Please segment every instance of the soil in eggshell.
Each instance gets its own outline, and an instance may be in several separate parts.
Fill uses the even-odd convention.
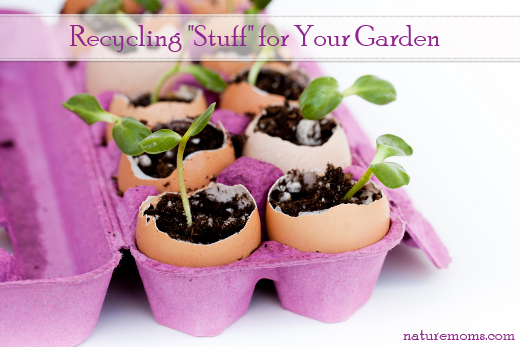
[[[257,123],[254,132],[258,131],[263,132],[270,136],[277,137],[297,145],[304,145],[298,140],[297,133],[297,127],[300,121],[304,119],[300,109],[286,103],[283,105],[270,106],[265,109],[265,113],[260,118]],[[332,135],[337,125],[333,118],[324,118],[319,121],[320,131],[319,138],[321,141],[320,145],[326,143]],[[312,133],[308,136],[315,136]]]
[[[216,201],[214,196],[208,194],[203,190],[193,195],[189,198],[193,222],[192,226],[188,227],[182,204],[182,201],[179,194],[165,194],[157,204],[155,208],[151,205],[143,214],[155,217],[157,228],[161,231],[167,233],[171,238],[197,244],[211,244],[227,238],[232,235],[241,231],[245,226],[249,218],[255,209],[255,205],[246,194],[236,195],[229,201],[225,202],[220,202]]]
[[[195,88],[191,87],[185,87],[181,89],[184,92],[172,92],[165,95],[159,97],[158,102],[178,102],[189,103],[193,101],[197,95]],[[151,101],[152,93],[143,93],[130,100],[131,105],[135,107],[146,107],[151,105]]]
[[[169,151],[155,155],[145,154],[134,157],[140,169],[147,175],[154,178],[167,178],[176,168],[178,146]],[[210,150],[214,150],[222,147],[224,143],[224,133],[219,129],[208,125],[198,135],[191,137],[186,146],[183,157],[184,159],[189,155],[197,151]],[[186,133],[192,122],[181,120],[175,120],[171,122],[159,124],[153,127],[153,132],[163,129],[173,130],[182,136]]]
[[[294,217],[298,216],[300,212],[322,211],[344,203],[362,205],[381,199],[383,194],[370,182],[363,187],[350,199],[344,202],[343,197],[355,183],[352,179],[352,173],[343,173],[342,167],[335,167],[329,163],[324,176],[318,176],[314,185],[310,186],[305,184],[303,175],[300,171],[294,170],[288,173],[293,175],[297,178],[292,180],[283,180],[271,193],[269,197],[269,202],[275,210],[278,206],[284,214]]]
[[[298,70],[293,70],[286,73],[282,73],[274,70],[262,69],[257,77],[256,87],[268,93],[284,96],[287,100],[298,100],[301,94],[309,82],[309,78]],[[247,70],[235,78],[231,83],[241,83],[239,82],[247,81],[249,70]]]

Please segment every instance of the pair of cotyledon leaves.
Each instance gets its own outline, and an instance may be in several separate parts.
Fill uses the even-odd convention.
[[[311,81],[299,98],[299,105],[305,118],[313,120],[317,120],[321,119],[338,107],[344,97],[355,94],[372,103],[379,105],[386,105],[396,99],[396,91],[391,83],[372,75],[368,75],[358,78],[352,86],[344,91],[340,91],[338,82],[333,77],[320,77]]]
[[[311,81],[299,98],[299,107],[301,108],[302,114],[306,119],[315,120],[321,119],[338,107],[344,97],[355,94],[368,101],[377,105],[386,105],[396,99],[396,91],[392,84],[375,76],[369,75],[359,77],[352,86],[344,91],[340,91],[338,82],[333,77],[320,77]],[[370,167],[373,173],[386,187],[394,189],[400,187],[409,183],[410,178],[402,166],[396,163],[391,162],[387,163],[383,162],[384,159],[394,156],[407,156],[412,155],[413,151],[411,147],[402,139],[394,135],[387,134],[380,136],[377,140],[377,153]]]
[[[389,134],[378,136],[376,141],[377,145],[377,150],[374,159],[369,167],[375,176],[388,188],[395,189],[408,184],[410,180],[409,176],[401,165],[393,162],[382,162],[387,158],[395,156],[409,156],[413,154],[413,150],[404,140],[397,136]]]
[[[154,133],[142,123],[131,117],[118,117],[102,109],[95,97],[89,94],[79,94],[70,98],[67,102],[63,104],[65,108],[75,113],[84,121],[90,125],[96,122],[101,121],[114,124],[112,132],[114,140],[121,151],[127,155],[136,156],[144,153],[155,154],[167,151],[175,147],[180,141],[187,142],[189,138],[198,134],[202,131],[207,124],[215,108],[215,103],[211,104],[205,112],[195,119],[187,131],[182,137],[178,134],[170,130],[164,129]]]
[[[81,117],[83,121],[90,125],[96,122],[101,121],[114,124],[113,131],[114,140],[122,152],[128,155],[135,156],[143,153],[156,154],[164,152],[177,146],[181,141],[185,144],[191,137],[200,133],[208,123],[215,108],[215,103],[211,104],[205,112],[195,119],[189,129],[182,137],[177,133],[167,129],[160,130],[152,134],[150,129],[135,119],[130,117],[120,118],[103,110],[94,96],[87,94],[78,94],[67,101],[64,106]],[[410,177],[399,164],[390,162],[382,162],[387,158],[394,156],[410,156],[413,152],[412,148],[403,140],[396,136],[388,134],[378,137],[376,154],[370,166],[373,173],[386,187],[394,189],[409,183]]]

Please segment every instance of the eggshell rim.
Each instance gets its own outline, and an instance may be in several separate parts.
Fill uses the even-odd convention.
[[[254,198],[247,188],[241,184],[237,184],[232,186],[228,186],[224,184],[220,183],[215,183],[213,182],[208,186],[200,189],[194,192],[190,196],[194,195],[199,192],[216,186],[223,186],[233,188],[237,187],[244,190],[249,199],[253,202],[255,208],[254,208],[253,212],[249,215],[246,223],[242,229],[238,232],[231,235],[214,243],[208,244],[193,243],[181,240],[175,239],[170,237],[171,240],[184,243],[191,245],[204,246],[212,246],[217,244],[222,241],[229,239],[238,234],[247,227],[251,218],[258,209],[256,202]],[[167,235],[167,234],[159,229],[156,224],[156,220],[154,216],[149,216],[150,220],[143,216],[145,211],[151,204],[154,199],[158,199],[157,202],[161,199],[163,195],[168,194],[176,195],[180,195],[180,193],[174,192],[164,192],[160,194],[153,196],[148,196],[141,204],[139,208],[139,214],[138,218],[146,218],[145,222],[147,226],[153,222],[156,230]]]
[[[345,204],[336,205],[330,208],[324,210],[314,211],[308,211],[313,213],[305,216],[310,216],[324,214],[331,210],[343,205],[358,206],[353,208],[363,208],[364,206],[368,206],[386,197],[388,198],[381,187],[375,182],[371,180],[366,183],[371,183],[381,192],[382,196],[380,199],[373,201],[367,205],[363,204],[361,205],[349,203]],[[279,211],[276,211],[272,206],[270,202],[269,202],[272,191],[278,184],[282,179],[286,178],[289,174],[287,173],[282,176],[273,184],[269,190],[267,197],[267,204],[274,212],[279,213],[285,216],[293,218],[303,217],[301,216],[291,216]],[[322,175],[325,173],[321,170],[314,169],[310,170],[298,170],[302,173],[313,173],[317,175]],[[357,182],[355,179],[351,181]]]
[[[256,131],[253,127],[255,127],[260,119],[264,114],[267,108],[262,109],[248,125],[244,133],[248,133],[252,127],[252,134],[253,133],[258,133],[261,135],[265,135],[271,138],[276,138],[288,143],[293,146],[298,147],[307,147],[312,148],[319,147],[323,146],[328,143],[337,130],[342,130],[346,137],[345,131],[344,131],[342,126],[338,119],[331,113],[327,114],[324,118],[328,117],[334,120],[336,126],[333,131],[333,135],[325,142],[317,146],[301,145],[294,144],[290,141],[280,138],[282,137],[273,136],[261,131]],[[284,106],[284,103],[276,103],[267,107],[278,106]],[[299,107],[296,105],[291,105],[294,107]],[[348,138],[347,140],[347,146],[348,144]],[[350,151],[350,146],[349,149]]]
[[[285,70],[281,68],[277,65],[262,66],[262,70],[268,70],[278,72],[286,76],[288,72],[297,71],[310,78],[308,79],[311,80],[310,75],[301,68],[289,69],[285,69]],[[230,82],[229,84],[235,84],[239,85],[244,83],[248,85],[256,92],[262,96],[270,95],[274,95],[279,96],[289,101],[297,102],[299,100],[288,100],[285,96],[277,94],[270,93],[263,90],[259,88],[254,85],[252,85],[246,81],[243,81],[238,83],[234,82]],[[247,71],[252,67],[248,66],[236,72],[237,73],[230,77],[230,81],[235,81],[236,77],[242,74]]]
[[[221,122],[219,120],[220,130],[212,122],[208,122],[208,125],[212,126],[216,129],[222,131],[224,135],[223,143],[221,147],[214,149],[209,149],[196,151],[190,154],[183,159],[183,163],[194,157],[196,155],[203,153],[209,153],[224,149],[228,146],[228,135],[227,131]],[[130,163],[130,166],[132,170],[132,174],[139,179],[144,180],[162,180],[167,179],[173,175],[177,172],[177,167],[169,176],[161,178],[157,178],[146,175],[133,160],[133,156],[124,154]],[[189,120],[193,121],[193,119],[187,118],[182,119],[177,119],[174,121],[180,121]],[[140,155],[147,154],[148,153],[144,153]]]
[[[245,133],[248,138],[244,147],[244,155],[251,155],[248,145],[250,139],[254,137],[259,138],[261,143],[274,143],[275,146],[284,146],[282,150],[286,151],[297,152],[301,154],[304,152],[316,154],[325,150],[326,151],[328,147],[333,148],[336,144],[331,142],[331,140],[339,143],[344,140],[345,144],[345,154],[349,155],[342,158],[337,157],[343,161],[335,161],[337,165],[346,167],[352,165],[352,152],[350,146],[349,140],[339,120],[331,113],[326,115],[336,123],[336,126],[330,138],[325,142],[318,146],[297,145],[280,137],[270,135],[264,132],[255,130],[257,124],[261,117],[265,114],[266,108],[264,108],[256,115],[246,128]],[[253,155],[254,158],[272,163],[265,158],[259,156]],[[284,106],[286,103],[275,103],[269,106]],[[281,168],[284,173],[285,174],[293,168],[285,171]],[[320,160],[313,160],[314,164]],[[296,105],[291,105],[294,107],[299,107]],[[343,139],[340,138],[336,139],[338,137],[342,137]]]
[[[132,97],[128,97],[128,96],[122,93],[115,93],[112,99],[120,98],[122,100],[126,103],[128,108],[141,109],[152,108],[158,105],[167,105],[165,104],[172,105],[189,105],[193,104],[198,101],[203,95],[203,89],[198,87],[194,87],[197,91],[195,98],[191,101],[187,103],[178,101],[159,101],[150,104],[146,106],[135,106],[131,103],[131,99],[142,95],[148,92],[144,91],[139,93],[135,93]]]

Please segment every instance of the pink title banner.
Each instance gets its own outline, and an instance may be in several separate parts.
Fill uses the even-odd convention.
[[[520,61],[519,51],[515,33],[520,31],[520,17],[441,17],[379,17],[337,16],[197,15],[124,15],[0,15],[0,60],[7,61],[25,60],[90,61],[188,61],[197,60],[228,61],[273,60],[374,61]]]

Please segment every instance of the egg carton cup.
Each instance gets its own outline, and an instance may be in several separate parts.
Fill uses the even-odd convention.
[[[265,278],[273,280],[284,308],[299,314],[326,322],[344,321],[368,300],[374,287],[386,254],[404,238],[407,244],[421,248],[438,268],[446,267],[450,261],[448,253],[430,225],[414,208],[403,189],[385,191],[390,200],[392,225],[389,232],[381,241],[357,251],[338,254],[304,253],[272,241],[265,241],[250,257],[224,266],[204,268],[182,268],[157,262],[140,253],[135,247],[135,227],[138,207],[147,196],[157,194],[153,187],[134,187],[119,198],[114,180],[120,153],[114,143],[103,144],[104,128],[100,125],[89,128],[76,116],[64,109],[60,103],[83,90],[82,63],[72,70],[62,62],[1,62],[0,70],[0,224],[6,228],[13,244],[14,256],[0,249],[0,346],[73,346],[86,339],[95,327],[113,270],[121,260],[121,248],[129,249],[135,259],[154,315],[158,323],[197,336],[215,336],[245,313],[258,280]],[[263,219],[268,189],[282,173],[272,165],[241,157],[219,176],[218,181],[227,184],[243,183],[254,196]],[[354,164],[366,167],[375,152],[371,144],[346,108],[341,106],[335,113],[349,139]],[[244,117],[221,109],[214,117],[225,120],[227,129],[243,129]],[[312,74],[320,74],[315,64],[301,64]],[[112,93],[106,93],[100,97],[105,104],[110,100]],[[351,170],[359,177],[361,168],[353,166]]]
[[[222,266],[199,268],[179,267],[158,262],[142,254],[135,246],[135,221],[140,203],[148,196],[158,194],[153,187],[137,187],[128,191],[122,200],[129,224],[122,230],[129,235],[131,253],[135,258],[155,319],[162,325],[196,336],[214,336],[219,334],[247,311],[256,283],[261,279],[273,280],[283,308],[298,314],[329,323],[344,321],[369,299],[388,251],[399,243],[405,233],[405,223],[398,208],[391,207],[391,226],[387,235],[380,241],[357,251],[334,254],[302,252],[274,241],[266,241],[247,258]],[[273,166],[250,158],[242,157],[222,172],[216,182],[227,184],[245,184],[257,201],[259,191],[271,186],[270,179],[260,181],[254,180]],[[360,167],[351,167],[345,170],[354,173],[355,177],[363,175]],[[270,177],[279,177],[277,170],[269,170],[277,174]]]
[[[116,194],[116,183],[111,179],[111,196],[115,204],[125,241],[135,259],[156,321],[165,326],[196,336],[213,336],[219,334],[247,311],[256,283],[263,278],[273,280],[283,307],[293,312],[328,323],[344,321],[368,300],[372,292],[387,253],[404,238],[409,245],[423,249],[438,268],[446,267],[450,261],[449,255],[432,228],[415,209],[402,189],[394,190],[383,188],[391,208],[391,228],[387,235],[377,243],[357,251],[337,254],[305,253],[266,239],[265,228],[265,209],[269,189],[283,173],[273,165],[250,158],[240,157],[219,175],[217,182],[229,185],[242,184],[250,191],[257,203],[262,224],[264,242],[250,257],[224,266],[201,268],[187,268],[164,264],[151,259],[139,252],[135,245],[135,231],[139,205],[149,196],[158,194],[154,187],[139,187],[128,190],[122,198]],[[341,106],[334,114],[345,130],[350,143],[354,166],[344,169],[353,173],[355,178],[359,178],[376,152],[347,109]],[[118,159],[121,154],[113,141],[103,146],[103,124],[93,128],[93,134],[106,180],[117,175]],[[211,120],[220,122],[234,134],[241,133],[245,130],[244,116],[224,109],[217,109]],[[108,92],[99,97],[104,107],[108,105],[113,94]],[[319,70],[315,64],[304,64],[303,68],[319,76]]]

